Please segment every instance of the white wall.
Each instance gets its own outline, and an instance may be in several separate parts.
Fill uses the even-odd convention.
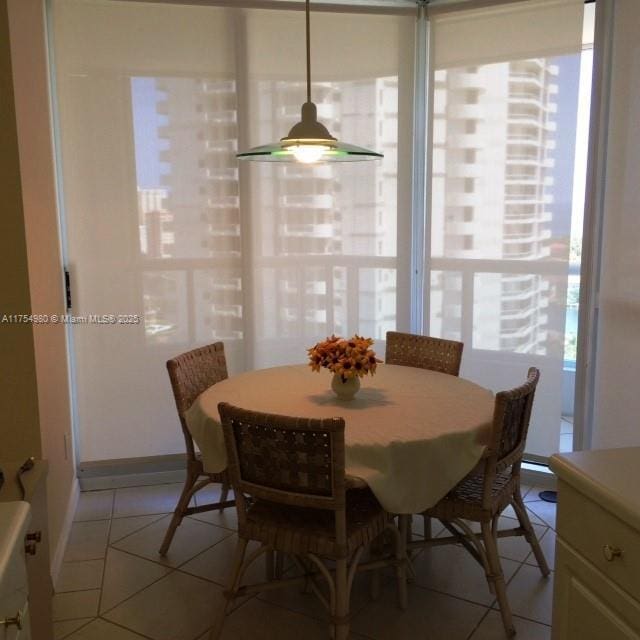
[[[13,76],[8,35],[9,25],[6,1],[0,0],[0,192],[2,196],[0,208],[0,315],[31,314],[31,303],[29,295],[29,283],[20,169],[18,159],[18,146],[13,95]],[[0,326],[0,360],[2,367],[0,390],[0,460],[23,460],[28,456],[41,457],[41,446],[37,400],[33,328],[30,324],[2,322]]]
[[[9,29],[22,195],[23,221],[26,241],[31,314],[64,314],[65,304],[58,224],[49,96],[44,0],[8,0]],[[42,457],[49,461],[47,485],[50,551],[54,581],[61,563],[77,494],[71,432],[71,421],[65,329],[63,325],[33,324],[33,336]],[[34,450],[30,455],[40,454]]]
[[[640,23],[640,2],[636,0],[615,0],[611,73],[611,100],[609,118],[605,193],[599,329],[597,351],[593,448],[602,448],[640,445],[640,39],[637,34]]]

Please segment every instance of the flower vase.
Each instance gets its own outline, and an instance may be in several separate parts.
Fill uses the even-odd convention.
[[[337,373],[333,375],[331,386],[333,392],[337,395],[340,400],[346,400],[344,401],[352,400],[360,388],[360,381],[358,377],[351,377],[343,381],[342,376]]]

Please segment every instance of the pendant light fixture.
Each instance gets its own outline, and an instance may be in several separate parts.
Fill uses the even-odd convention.
[[[382,154],[357,146],[341,142],[331,135],[325,126],[317,121],[317,107],[311,100],[310,25],[310,0],[306,0],[305,12],[306,16],[306,72],[307,98],[301,109],[301,121],[294,125],[287,135],[278,142],[252,148],[245,152],[237,154],[237,158],[246,160],[280,162],[295,162],[309,164],[318,163],[372,160],[382,158]]]

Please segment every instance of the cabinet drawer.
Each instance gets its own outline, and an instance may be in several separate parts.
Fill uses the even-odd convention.
[[[552,628],[552,640],[640,640],[640,604],[615,585],[590,564],[559,539],[557,545]]]
[[[559,502],[557,531],[559,536],[600,570],[606,576],[633,596],[636,600],[640,600],[640,533],[627,525],[605,509],[561,480],[559,484]],[[616,550],[620,550],[620,556],[615,555]]]

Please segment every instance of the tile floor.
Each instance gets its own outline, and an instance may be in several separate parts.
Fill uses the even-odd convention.
[[[185,518],[175,537],[166,559],[156,554],[181,488],[178,483],[82,492],[54,599],[55,640],[207,640],[213,605],[221,597],[235,542],[235,511],[210,512]],[[371,603],[367,577],[361,574],[356,581],[352,598],[352,639],[357,640],[483,640],[504,638],[500,617],[479,566],[461,547],[449,546],[423,551],[413,559],[417,578],[409,588],[409,609],[403,613],[396,608],[393,581],[390,577],[379,600]],[[293,588],[245,599],[227,619],[223,635],[224,640],[325,640],[328,636],[324,612],[315,597]],[[501,539],[500,549],[519,640],[544,640],[550,638],[551,606],[553,577],[542,579],[524,538]],[[550,566],[554,565],[555,505],[539,501],[538,488],[523,487],[523,494]],[[217,489],[213,486],[198,494],[201,501],[212,501]],[[263,566],[255,566],[249,579],[262,579]],[[503,516],[504,526],[514,526],[509,509]],[[418,535],[421,519],[416,519],[416,531]]]

